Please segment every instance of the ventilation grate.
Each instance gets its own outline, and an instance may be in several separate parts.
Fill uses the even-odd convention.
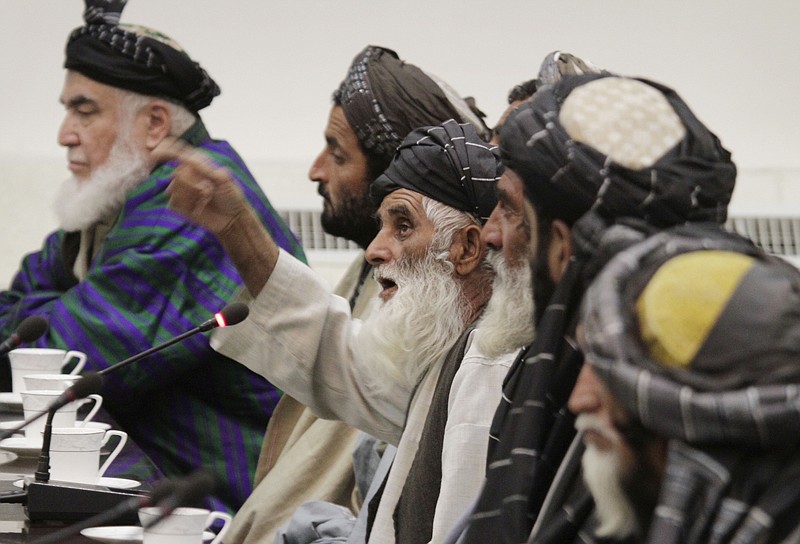
[[[726,224],[726,228],[748,238],[767,252],[777,255],[786,256],[800,256],[800,218],[760,217],[753,216],[749,217],[742,216],[729,218]]]
[[[777,217],[739,216],[729,218],[726,224],[726,228],[750,239],[769,253],[788,256],[800,256],[800,218]],[[281,210],[280,214],[300,240],[304,250],[342,251],[360,249],[354,242],[325,233],[321,225],[321,212],[314,210]]]
[[[338,251],[360,249],[355,243],[340,237],[331,236],[324,231],[321,224],[321,212],[309,210],[279,210],[278,212],[299,240],[305,251],[315,250]]]

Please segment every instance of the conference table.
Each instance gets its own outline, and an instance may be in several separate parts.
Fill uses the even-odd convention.
[[[8,500],[25,500],[18,496],[24,492],[21,481],[33,479],[39,463],[38,453],[32,451],[16,452],[9,457],[0,443],[0,486],[0,544],[9,543],[34,543],[40,539],[76,522],[57,519],[46,519],[29,520],[23,502],[4,502]],[[129,437],[124,447],[110,466],[106,474],[118,478],[144,482],[130,491],[116,490],[125,493],[147,493],[151,488],[150,483],[160,480],[164,477],[147,458],[145,454]],[[0,403],[0,422],[21,421],[23,416],[20,405]],[[98,542],[77,534],[58,541],[64,544],[89,544]],[[108,413],[101,407],[93,421],[107,423],[111,428],[119,428]],[[137,474],[126,474],[125,470],[117,471],[115,467],[125,467],[137,465]],[[130,523],[111,522],[106,525],[129,525]],[[142,459],[145,459],[145,476],[142,477]],[[7,462],[2,462],[15,454],[16,458]],[[17,497],[10,497],[13,492]],[[113,493],[115,488],[109,488]]]

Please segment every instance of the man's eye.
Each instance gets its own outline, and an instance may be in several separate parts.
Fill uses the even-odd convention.
[[[337,154],[332,154],[333,159],[336,165],[341,165],[345,163],[345,157],[341,155]]]

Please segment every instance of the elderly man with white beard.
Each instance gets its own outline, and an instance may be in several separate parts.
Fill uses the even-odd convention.
[[[407,136],[388,169],[373,183],[372,194],[379,208],[380,231],[365,252],[380,283],[382,305],[363,323],[351,318],[347,301],[331,294],[328,286],[317,275],[279,249],[261,227],[223,169],[218,169],[198,154],[164,150],[183,158],[171,187],[171,205],[214,231],[245,277],[251,309],[250,318],[239,326],[213,335],[212,346],[262,374],[323,417],[341,419],[399,447],[381,494],[370,506],[369,542],[438,542],[475,495],[483,480],[488,422],[498,391],[482,391],[480,380],[472,380],[458,402],[452,401],[459,383],[459,368],[472,326],[490,297],[492,276],[480,237],[480,227],[495,205],[495,184],[501,168],[495,147],[480,140],[473,126],[450,121],[438,126],[419,128]],[[478,458],[461,456],[461,451],[477,443],[484,454]]]
[[[231,298],[243,282],[213,234],[168,209],[166,191],[174,165],[160,163],[151,152],[164,138],[178,138],[211,154],[230,171],[262,223],[282,247],[303,259],[303,251],[229,143],[211,138],[198,114],[220,91],[208,74],[170,39],[155,30],[118,24],[123,2],[88,3],[85,25],[74,30],[66,45],[66,74],[60,98],[66,110],[57,139],[66,149],[72,175],[58,191],[55,206],[61,228],[47,237],[42,250],[26,256],[9,289],[0,293],[0,333],[5,338],[26,316],[41,315],[49,318],[49,329],[36,346],[80,350],[88,355],[86,370],[99,371],[209,320]],[[263,433],[281,392],[263,378],[210,349],[207,337],[200,335],[105,377],[102,393],[106,410],[164,475],[178,477],[208,466],[218,477],[220,484],[207,506],[234,512],[250,494]],[[107,474],[143,478],[149,461],[119,457]]]

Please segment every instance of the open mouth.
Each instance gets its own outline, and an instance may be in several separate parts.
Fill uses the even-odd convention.
[[[381,292],[379,294],[380,298],[385,301],[389,300],[396,292],[398,288],[396,283],[388,278],[382,277],[377,279],[382,288]]]

